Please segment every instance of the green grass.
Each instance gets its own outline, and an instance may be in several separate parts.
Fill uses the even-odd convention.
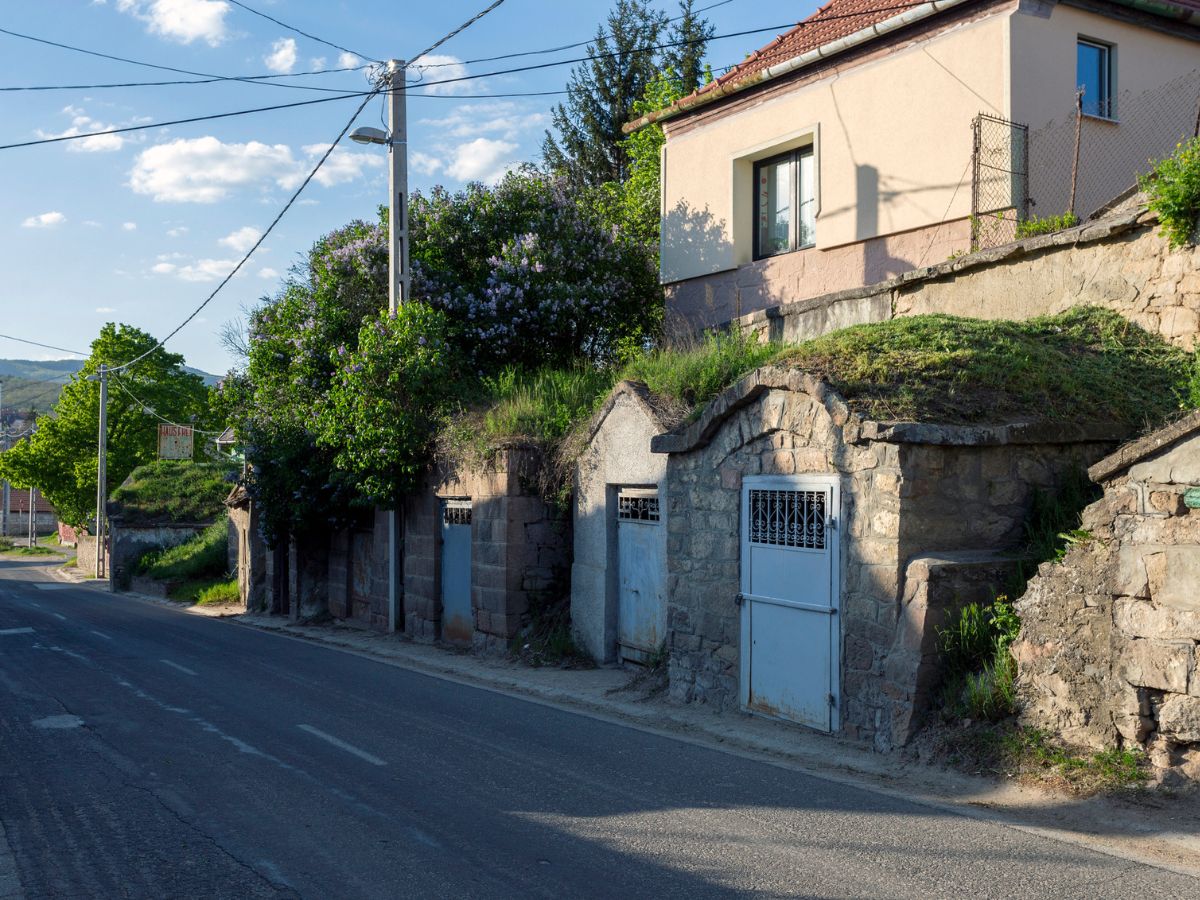
[[[0,538],[0,553],[11,555],[35,557],[46,556],[59,556],[60,554],[57,550],[38,544],[32,547],[22,544],[17,544],[10,538]]]
[[[210,577],[189,579],[172,585],[167,592],[168,599],[202,606],[209,605],[220,605],[240,602],[237,579],[215,578]]]
[[[1158,215],[1162,230],[1172,249],[1184,247],[1194,242],[1200,217],[1200,136],[1177,145],[1172,155],[1158,162],[1152,172],[1139,178],[1140,188],[1148,194],[1148,207]]]
[[[976,320],[943,315],[916,316],[844,329],[784,351],[779,362],[824,376],[856,411],[869,418],[965,424],[1016,421],[1113,423],[1133,430],[1161,422],[1186,404],[1193,355],[1174,347],[1110,311],[1094,307],[1078,307],[1064,313],[1021,322]]]
[[[226,576],[228,566],[228,540],[226,520],[222,518],[187,542],[162,550],[152,551],[141,558],[134,569],[134,573],[162,581],[178,581]]]
[[[165,522],[186,522],[193,523],[210,521],[224,513],[223,501],[231,489],[230,477],[236,470],[225,464],[178,461],[160,461],[136,468],[111,495],[111,514],[127,524],[139,524]]]
[[[607,372],[584,366],[565,370],[543,369],[527,374],[513,368],[484,383],[490,399],[483,417],[481,435],[491,443],[512,439],[531,439],[540,443],[551,444],[560,440],[581,420],[590,415],[599,400],[611,388],[612,380]]]

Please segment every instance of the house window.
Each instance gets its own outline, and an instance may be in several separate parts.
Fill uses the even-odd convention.
[[[754,168],[755,186],[754,204],[755,228],[754,258],[759,259],[814,245],[815,220],[814,161],[812,147],[808,146],[756,163]]]
[[[1082,111],[1086,115],[1110,119],[1115,118],[1113,91],[1112,65],[1114,48],[1111,46],[1079,38],[1077,45],[1077,89],[1083,92],[1082,101]]]

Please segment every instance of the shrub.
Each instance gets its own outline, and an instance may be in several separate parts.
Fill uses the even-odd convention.
[[[1081,220],[1072,212],[1067,212],[1062,214],[1043,217],[1035,216],[1019,221],[1016,227],[1015,236],[1018,240],[1034,236],[1053,233],[1077,226]]]
[[[228,568],[228,533],[224,517],[187,542],[162,550],[152,552],[142,557],[135,568],[136,573],[146,575],[157,580],[182,580],[225,575]]]
[[[1172,248],[1182,247],[1194,242],[1200,210],[1200,137],[1177,145],[1174,154],[1158,162],[1152,171],[1139,179],[1140,186],[1149,196],[1149,208],[1157,214],[1165,237]]]

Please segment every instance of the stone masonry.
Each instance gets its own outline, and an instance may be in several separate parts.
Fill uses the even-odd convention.
[[[753,372],[714,400],[701,418],[684,430],[654,438],[653,451],[667,454],[669,672],[672,697],[733,709],[739,702],[740,621],[735,600],[739,590],[741,489],[743,476],[837,473],[841,483],[841,719],[843,732],[886,748],[908,740],[937,676],[931,634],[947,606],[976,597],[988,577],[1001,581],[1006,564],[990,552],[1017,546],[1035,490],[1054,488],[1066,471],[1094,461],[1113,448],[1118,435],[1110,429],[1084,430],[1013,425],[978,427],[878,423],[859,419],[825,383],[794,370],[770,367]]]
[[[1017,606],[1023,626],[1014,650],[1019,665],[1017,687],[1025,723],[1054,733],[1070,744],[1099,750],[1120,744],[1147,748],[1155,765],[1200,778],[1200,411],[1134,443],[1094,466],[1088,473],[1106,489],[1102,498],[1084,511],[1083,524],[1091,539],[1071,550],[1060,564],[1045,563]]]

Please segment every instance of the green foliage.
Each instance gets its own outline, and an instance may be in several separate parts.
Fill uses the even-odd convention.
[[[1018,240],[1034,236],[1053,233],[1077,226],[1080,220],[1074,213],[1069,212],[1059,215],[1054,215],[1043,217],[1034,216],[1017,222],[1015,236]]]
[[[181,461],[158,461],[137,467],[111,495],[109,513],[128,524],[180,522],[195,523],[210,521],[224,514],[223,501],[229,493],[237,470],[226,463],[200,463]]]
[[[749,371],[771,362],[781,352],[778,345],[761,343],[750,333],[734,331],[710,333],[694,344],[650,351],[629,361],[621,371],[618,378],[645,382],[652,394],[695,408],[704,404]]]
[[[582,365],[565,370],[543,369],[530,373],[509,369],[485,381],[485,387],[492,401],[484,416],[482,434],[493,442],[516,438],[552,445],[567,435],[573,427],[592,413],[598,401],[611,387],[611,374]]]
[[[82,369],[64,386],[51,414],[38,417],[36,433],[0,456],[0,476],[20,487],[35,486],[53,504],[62,520],[78,527],[86,523],[94,512],[97,480],[97,427],[99,407],[99,384],[87,379],[97,373],[100,364],[119,365],[153,348],[157,342],[152,336],[133,327],[108,323],[101,330]],[[158,416],[182,423],[209,424],[208,392],[200,376],[184,371],[182,356],[161,349],[110,380],[108,410],[107,483],[119,485],[134,468],[156,459],[159,418],[147,412],[130,394],[149,405]]]
[[[1192,357],[1187,375],[1186,394],[1181,405],[1186,409],[1200,409],[1200,341],[1193,341]]]
[[[363,325],[354,352],[338,348],[338,375],[318,413],[318,445],[332,450],[334,466],[355,480],[359,499],[391,507],[402,493],[416,489],[426,463],[435,423],[459,376],[455,348],[449,343],[447,315],[415,300],[402,306],[396,315],[376,318]]]
[[[162,550],[152,551],[142,557],[134,568],[134,574],[142,574],[159,581],[180,581],[225,576],[228,569],[228,531],[226,518],[222,518],[188,541]]]
[[[21,556],[59,556],[57,552],[49,547],[37,545],[31,547],[26,545],[18,545],[10,538],[4,537],[0,539],[0,553],[11,554]]]
[[[1006,736],[1005,743],[1009,756],[1044,770],[1051,770],[1070,784],[1089,793],[1140,786],[1149,779],[1146,756],[1138,751],[1114,748],[1084,755],[1055,744],[1045,732],[1038,729],[1022,728]]]
[[[1149,208],[1157,214],[1165,237],[1172,248],[1184,247],[1194,242],[1200,216],[1200,137],[1177,145],[1174,154],[1158,162],[1152,172],[1139,178],[1140,188],[1149,195]]]
[[[938,644],[943,666],[945,707],[950,714],[991,721],[1011,715],[1015,712],[1015,688],[1016,664],[1009,649],[1019,633],[1020,621],[1007,597],[1002,595],[995,598],[991,604],[967,603],[951,611],[945,626],[937,629]]]
[[[198,591],[196,601],[197,605],[216,605],[240,602],[240,594],[237,579],[214,582]]]
[[[967,319],[944,315],[904,317],[878,324],[854,326],[802,344],[781,354],[782,363],[826,376],[855,410],[869,418],[954,423],[1022,421],[1108,422],[1126,426],[1132,431],[1160,422],[1176,411],[1187,390],[1192,356],[1112,312],[1095,307],[1077,307],[1061,314],[1021,322]]]
[[[1091,481],[1082,469],[1068,472],[1055,491],[1036,491],[1030,513],[1025,523],[1026,557],[1034,569],[1042,562],[1061,561],[1070,547],[1087,541],[1091,537],[1088,532],[1080,528],[1080,516],[1085,507],[1100,497],[1101,489]]]

